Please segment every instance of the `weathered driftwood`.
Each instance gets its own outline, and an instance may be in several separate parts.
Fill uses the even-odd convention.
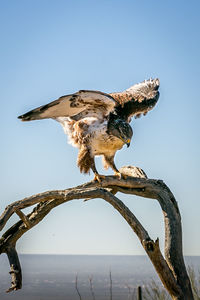
[[[10,265],[10,271],[12,282],[8,292],[22,288],[22,277],[20,264],[16,250],[16,242],[22,235],[36,225],[55,207],[63,203],[71,200],[80,199],[88,200],[96,198],[101,198],[110,203],[122,216],[127,222],[138,237],[147,254],[152,262],[163,284],[173,299],[180,300],[190,300],[194,299],[192,293],[191,287],[184,262],[182,250],[182,239],[181,218],[177,203],[173,195],[167,186],[161,180],[147,179],[146,175],[141,169],[134,167],[125,167],[120,170],[125,176],[121,179],[114,176],[108,176],[100,183],[92,181],[73,188],[62,190],[49,191],[31,196],[19,201],[14,202],[7,207],[0,218],[0,230],[2,230],[14,212],[19,216],[20,220],[6,231],[0,239],[0,253],[6,253],[8,257]],[[126,207],[124,203],[115,196],[118,191],[127,194],[131,194],[153,199],[157,199],[163,212],[165,227],[165,257],[163,257],[159,247],[159,240],[153,241],[146,230],[132,212]],[[37,204],[29,214],[25,216],[21,209]]]

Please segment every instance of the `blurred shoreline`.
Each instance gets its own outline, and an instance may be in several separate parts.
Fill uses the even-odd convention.
[[[136,289],[138,285],[145,286],[153,279],[159,284],[161,284],[159,279],[149,259],[145,256],[123,255],[71,255],[21,254],[20,257],[23,275],[23,289],[6,295],[5,291],[10,285],[9,267],[6,255],[0,255],[0,267],[1,271],[0,280],[0,299],[5,300],[9,299],[22,300],[28,299],[33,300],[45,300],[49,299],[64,300],[78,300],[79,298],[75,289],[75,281],[77,275],[78,286],[83,299],[92,299],[90,287],[90,279],[92,278],[93,287],[96,298],[102,300],[109,299],[109,291],[110,283],[109,274],[112,273],[113,299],[118,300],[123,298],[128,299],[128,294]],[[200,269],[200,256],[185,256],[186,265],[193,266],[196,270]]]

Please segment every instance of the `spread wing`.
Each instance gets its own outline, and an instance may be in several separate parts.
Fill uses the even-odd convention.
[[[146,115],[148,111],[152,109],[156,104],[158,100],[159,96],[159,90],[158,92],[159,86],[160,84],[159,79],[150,79],[142,82],[138,84],[133,85],[133,86],[123,92],[119,93],[113,93],[109,94],[118,102],[115,109],[116,113],[124,119],[130,121],[131,117],[133,116],[138,117],[142,114]]]
[[[40,119],[66,117],[71,117],[77,120],[87,116],[92,116],[96,117],[101,118],[107,115],[115,108],[116,102],[112,96],[108,94],[97,91],[81,90],[78,92],[73,94],[60,97],[59,99],[49,103],[49,104],[44,105],[32,110],[18,117],[20,119],[23,121],[39,120]]]

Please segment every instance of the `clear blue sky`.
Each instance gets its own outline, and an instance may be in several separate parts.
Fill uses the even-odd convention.
[[[130,148],[117,152],[116,163],[118,167],[131,164],[142,167],[150,178],[163,179],[175,195],[181,210],[184,236],[184,255],[200,255],[199,230],[200,226],[199,175],[199,123],[200,101],[199,97],[200,77],[200,34],[199,1],[83,1],[19,0],[17,1],[0,1],[0,28],[1,44],[0,51],[1,145],[0,149],[1,195],[0,207],[1,211],[10,203],[32,194],[48,190],[68,188],[89,180],[93,177],[80,174],[76,164],[77,150],[69,145],[60,125],[54,121],[50,120],[23,123],[18,120],[17,116],[33,108],[51,101],[64,94],[72,93],[80,89],[94,89],[106,92],[121,91],[136,83],[152,77],[159,77],[161,83],[160,100],[155,109],[146,116],[132,122],[134,137]],[[98,199],[87,202],[73,201],[65,204],[51,212],[45,220],[25,235],[18,243],[19,252],[24,253],[108,254],[145,254],[137,238],[115,210],[104,201]],[[163,248],[163,218],[158,203],[154,200],[123,196],[119,196],[141,221],[154,239],[159,236]],[[101,161],[97,161],[98,168],[101,172]],[[10,224],[19,218],[13,216]]]

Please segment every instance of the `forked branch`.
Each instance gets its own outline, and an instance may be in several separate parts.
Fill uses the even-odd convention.
[[[103,199],[112,205],[122,216],[137,235],[141,243],[154,266],[163,284],[173,299],[180,300],[193,300],[191,288],[184,262],[182,250],[182,238],[181,219],[177,203],[173,195],[167,186],[160,180],[147,179],[146,175],[141,169],[134,167],[123,167],[120,171],[127,176],[119,179],[114,176],[107,176],[100,184],[96,182],[92,181],[74,188],[64,190],[50,191],[34,195],[19,201],[14,202],[7,207],[0,218],[0,230],[2,230],[11,216],[15,213],[20,217],[20,220],[6,231],[0,239],[0,253],[6,253],[10,262],[12,283],[9,291],[20,289],[22,285],[21,269],[17,253],[15,248],[17,240],[26,232],[36,225],[54,208],[59,205],[70,200],[85,199],[87,200],[97,198]],[[135,216],[122,201],[115,196],[118,191],[127,194],[132,194],[144,197],[158,200],[164,215],[165,229],[165,259],[160,251],[159,240],[153,241],[146,230]],[[31,213],[26,215],[20,210],[36,204]]]

